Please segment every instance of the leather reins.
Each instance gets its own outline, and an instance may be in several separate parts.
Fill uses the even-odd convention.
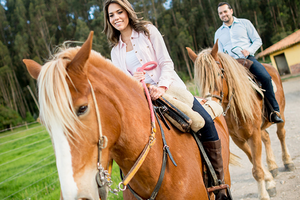
[[[168,146],[166,142],[163,130],[159,121],[156,114],[154,111],[152,103],[149,92],[144,81],[141,81],[143,85],[149,106],[150,110],[151,120],[151,132],[148,143],[145,146],[142,152],[138,158],[133,166],[124,178],[118,185],[118,189],[111,189],[112,182],[109,171],[105,170],[101,163],[102,154],[102,150],[107,147],[107,137],[102,134],[102,129],[101,124],[100,115],[95,94],[92,85],[88,79],[89,84],[91,88],[93,100],[95,105],[97,119],[99,131],[98,154],[98,160],[97,164],[98,172],[96,175],[96,180],[98,187],[98,192],[101,200],[106,200],[108,191],[109,189],[112,193],[116,194],[121,191],[125,191],[127,186],[137,199],[143,199],[131,189],[128,183],[130,182],[141,166],[146,158],[151,148],[155,143],[156,140],[155,135],[156,134],[155,119],[158,121],[160,128],[164,145],[163,150],[164,150],[163,157],[163,162],[161,171],[159,179],[151,196],[149,199],[155,199],[160,188],[164,175],[166,164],[168,154],[171,160],[175,166],[177,166],[172,156]],[[149,70],[153,69],[157,66],[157,62],[148,62],[141,67],[136,70],[138,71]],[[109,163],[111,170],[112,163]],[[150,67],[146,67],[149,65],[154,65]]]

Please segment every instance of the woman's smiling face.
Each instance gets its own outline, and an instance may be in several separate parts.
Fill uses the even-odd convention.
[[[128,28],[129,20],[128,14],[126,10],[122,8],[119,4],[115,3],[111,3],[108,8],[108,12],[109,20],[111,24],[113,27],[121,32],[127,28]]]

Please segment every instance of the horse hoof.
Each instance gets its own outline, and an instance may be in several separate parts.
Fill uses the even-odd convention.
[[[284,164],[285,168],[287,171],[291,171],[295,170],[295,167],[293,163],[288,163],[290,164]]]
[[[270,171],[271,175],[272,173],[273,178],[278,177],[276,176],[280,173],[279,172],[278,168],[276,168]]]
[[[267,190],[267,191],[270,197],[272,197],[276,196],[277,192],[276,191],[276,187],[268,189]]]

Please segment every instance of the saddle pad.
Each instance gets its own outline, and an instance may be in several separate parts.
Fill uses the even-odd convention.
[[[203,118],[199,113],[192,110],[193,103],[194,97],[189,91],[185,89],[172,86],[171,86],[163,96],[164,98],[176,107],[185,114],[192,120],[191,129],[195,132],[199,131],[203,126],[204,126],[205,122]],[[214,119],[222,114],[223,110],[222,106],[218,104],[218,103],[211,100],[206,100],[206,102],[202,105],[211,116],[213,120]],[[202,99],[196,98],[201,104]]]
[[[223,113],[223,109],[221,105],[218,103],[212,100],[205,99],[198,97],[196,97],[196,98],[208,113],[209,113],[213,120],[217,117],[219,116]]]
[[[192,108],[185,103],[180,101],[177,99],[166,93],[162,96],[174,106],[186,115],[192,120],[191,127],[192,130],[196,132],[202,128],[204,126],[205,122],[203,118],[199,113],[192,110]]]

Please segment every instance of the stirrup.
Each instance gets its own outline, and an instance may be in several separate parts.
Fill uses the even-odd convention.
[[[282,118],[281,117],[280,113],[278,111],[274,111],[270,113],[269,120],[271,123],[280,123],[284,122]],[[273,119],[272,118],[273,115],[275,115],[275,120]]]
[[[210,192],[214,192],[214,193],[221,190],[226,189],[227,193],[227,196],[228,200],[233,200],[230,189],[229,185],[225,184],[220,184],[222,185],[214,186],[207,188],[207,192],[210,193]]]

